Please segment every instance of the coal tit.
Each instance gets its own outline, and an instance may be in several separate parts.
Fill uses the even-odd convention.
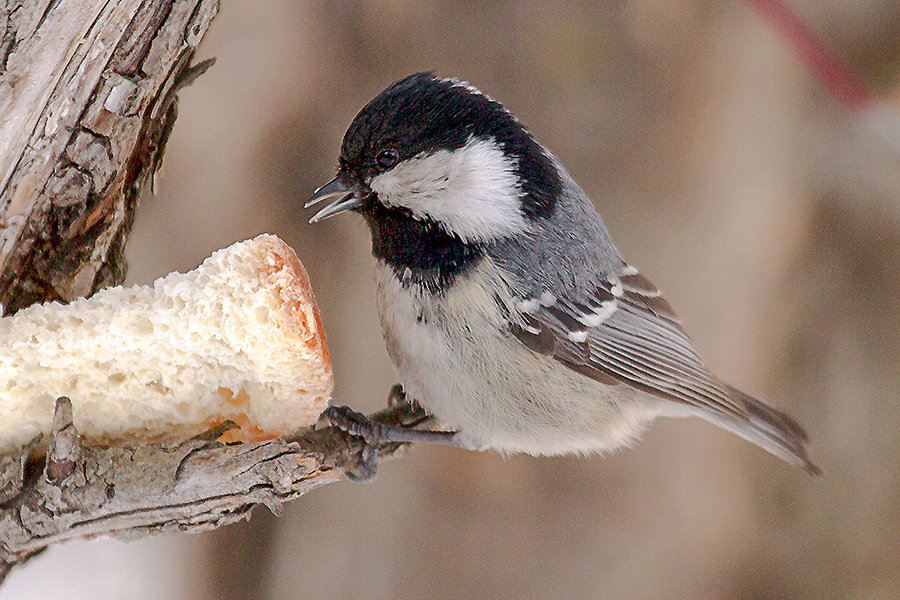
[[[805,432],[793,419],[723,382],[707,370],[668,302],[648,278],[622,260],[592,203],[555,157],[541,145],[505,107],[464,82],[420,72],[393,83],[359,111],[343,138],[337,177],[316,191],[307,206],[329,198],[338,198],[311,218],[312,223],[348,210],[361,214],[371,230],[379,316],[387,349],[405,393],[453,431],[408,430],[375,424],[345,407],[330,407],[326,414],[332,422],[371,441],[437,441],[469,448],[546,455],[603,452],[627,445],[658,416],[698,416],[743,437],[784,460],[814,474],[820,472],[807,456]]]

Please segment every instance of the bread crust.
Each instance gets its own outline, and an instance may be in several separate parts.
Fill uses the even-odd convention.
[[[322,322],[308,274],[294,249],[275,236],[265,235],[255,238],[263,245],[270,258],[266,262],[266,274],[282,298],[285,306],[289,307],[292,317],[288,322],[294,326],[299,337],[303,338],[306,346],[310,351],[319,354],[330,372],[332,365]],[[289,282],[287,286],[279,275],[288,272]]]

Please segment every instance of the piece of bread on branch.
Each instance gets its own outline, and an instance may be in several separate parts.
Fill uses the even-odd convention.
[[[231,441],[254,441],[291,433],[315,422],[329,400],[333,384],[330,356],[308,276],[293,250],[276,236],[263,235],[218,251],[191,272],[170,274],[149,286],[109,288],[69,304],[51,303],[29,307],[0,321],[0,452],[16,449],[41,433],[49,433],[57,396],[68,396],[73,403],[75,428],[88,440],[95,443],[178,442],[229,419],[241,427],[228,433]]]

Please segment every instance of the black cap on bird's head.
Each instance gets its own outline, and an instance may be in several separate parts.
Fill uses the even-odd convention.
[[[361,209],[370,201],[378,201],[393,208],[411,210],[413,218],[429,218],[428,204],[421,203],[407,206],[401,197],[407,190],[439,203],[431,189],[423,190],[422,180],[427,174],[437,180],[448,179],[447,186],[470,186],[465,191],[470,195],[483,190],[486,195],[497,195],[489,182],[484,186],[459,179],[491,179],[491,173],[471,173],[454,164],[463,159],[447,160],[449,156],[464,150],[474,160],[483,161],[485,168],[498,168],[510,176],[503,183],[514,189],[523,219],[549,216],[561,187],[560,176],[551,158],[517,119],[501,104],[489,98],[470,85],[451,79],[437,77],[431,73],[416,73],[393,83],[366,105],[356,116],[345,134],[341,148],[339,175],[317,191],[307,205],[338,195],[340,199],[316,214],[311,221],[315,222],[344,211]],[[412,173],[404,172],[402,177],[377,179],[397,167],[437,154],[436,159]],[[452,228],[460,220],[451,215],[444,225]],[[462,227],[464,233],[472,228]]]
[[[430,73],[418,73],[395,82],[372,100],[357,114],[344,136],[340,155],[341,168],[365,176],[378,171],[377,156],[382,149],[396,149],[400,161],[411,158],[423,152],[433,152],[437,150],[454,150],[462,147],[471,136],[511,138],[512,130],[522,130],[521,126],[501,104],[490,99],[473,88],[449,79],[439,78]]]

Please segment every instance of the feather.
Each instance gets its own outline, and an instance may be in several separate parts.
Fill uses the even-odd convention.
[[[533,312],[518,317],[527,320],[532,338],[539,337],[542,350],[570,368],[599,381],[607,382],[611,379],[627,384],[662,398],[689,405],[733,418],[748,420],[751,416],[743,403],[735,401],[725,385],[707,370],[669,305],[652,282],[632,267],[624,266],[618,273],[603,280],[588,297],[572,299],[563,297],[556,291],[541,293],[555,298],[553,303],[534,301],[530,298],[524,298],[516,304],[532,308]],[[533,349],[536,341],[530,340],[525,344]],[[553,336],[553,343],[546,339],[548,334]]]

